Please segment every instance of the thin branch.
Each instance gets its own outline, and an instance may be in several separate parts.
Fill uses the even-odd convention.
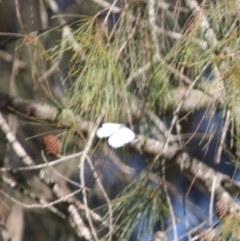
[[[159,61],[161,60],[159,44],[158,42],[159,42],[157,34],[156,19],[155,15],[156,5],[155,0],[149,0],[148,5],[148,12],[150,28],[151,35],[153,43],[154,49],[155,54],[156,52],[156,57],[157,61]]]
[[[48,2],[51,9],[55,14],[57,14],[58,19],[61,25],[64,25],[63,27],[63,31],[65,36],[70,43],[72,44],[73,48],[76,52],[81,54],[81,58],[86,60],[87,58],[87,57],[83,50],[79,44],[75,39],[72,33],[71,28],[67,25],[65,25],[67,23],[63,16],[61,16],[61,13],[59,8],[57,4],[54,0],[49,0]]]
[[[0,51],[0,58],[1,58],[5,61],[9,63],[12,63],[14,59],[12,55],[5,51],[1,50]],[[27,65],[26,63],[20,60],[16,59],[15,58],[16,64],[16,68],[22,70],[26,69]]]
[[[12,146],[15,152],[25,165],[29,166],[34,165],[34,161],[29,157],[21,145],[17,140],[15,136],[11,130],[9,126],[2,116],[1,111],[0,114],[0,127],[2,131],[5,135],[7,140]]]
[[[19,23],[21,28],[22,28],[23,31],[24,27],[21,17],[19,4],[19,0],[15,0],[16,11],[17,17]]]
[[[153,58],[152,62],[149,62],[144,65],[138,69],[129,76],[126,81],[126,86],[129,86],[134,79],[147,71],[153,64],[160,63],[165,64],[166,68],[171,71],[171,72],[179,77],[185,84],[190,85],[192,82],[192,80],[190,79],[185,75],[181,73],[181,72],[174,68],[163,60],[164,59],[161,59],[159,54],[157,54],[153,56]]]
[[[79,165],[80,171],[79,176],[80,174],[81,185],[85,186],[84,170],[84,166],[85,160],[87,156],[89,151],[92,146],[93,141],[98,128],[105,114],[105,113],[104,109],[101,114],[98,118],[94,127],[90,135],[82,154]],[[87,190],[83,189],[83,201],[86,208],[85,210],[87,219],[89,223],[92,234],[94,236],[95,240],[99,240],[97,234],[97,233],[93,225],[93,224],[90,213],[89,213],[87,197],[86,191]]]
[[[220,141],[217,152],[214,162],[219,165],[222,152],[223,149],[226,136],[230,123],[230,117],[231,113],[228,109],[225,122],[223,129],[222,127],[222,132]],[[216,189],[217,175],[217,170],[216,173],[214,177],[212,185],[212,189],[210,198],[209,213],[209,224],[212,225],[213,219],[213,214],[214,198],[214,194],[215,194],[214,190]]]
[[[115,0],[111,5],[108,10],[108,12],[103,22],[104,25],[107,26],[108,19],[110,15],[113,11],[117,2],[119,1],[117,0]]]
[[[74,181],[68,178],[61,173],[56,169],[52,167],[54,165],[48,166],[50,165],[46,166],[48,167],[58,176],[62,179],[69,183],[71,183],[73,185],[83,189],[84,188],[85,188],[89,191],[90,189],[85,187]],[[42,157],[46,164],[49,164],[49,163],[46,157],[45,156],[43,150],[41,153]]]
[[[117,13],[121,12],[121,8],[114,6],[112,6],[112,4],[106,1],[102,0],[90,0],[93,2],[99,5],[103,8],[111,8],[113,13]]]
[[[25,167],[11,168],[13,167],[7,168],[0,168],[0,172],[7,172],[14,171],[12,172],[19,171],[25,171],[41,169],[47,167],[53,166],[57,164],[61,163],[70,159],[72,159],[78,157],[82,155],[82,152],[78,152],[80,153],[76,153],[66,156],[64,156],[58,159],[47,163],[41,164],[30,166]]]
[[[64,51],[66,47],[67,39],[68,35],[68,31],[67,28],[64,27],[62,33],[62,40],[60,46],[59,53],[56,60],[47,71],[45,71],[43,75],[40,77],[39,77],[37,81],[40,83],[47,80],[58,68],[59,65],[64,55]]]
[[[87,155],[87,160],[90,167],[93,172],[94,178],[95,178],[98,185],[108,205],[109,215],[109,238],[108,240],[112,241],[113,229],[114,231],[113,220],[113,212],[111,202],[109,198],[107,193],[104,188],[98,174],[95,169],[90,158]]]
[[[0,188],[0,191],[4,196],[8,198],[15,203],[25,208],[30,209],[37,208],[42,209],[49,208],[57,204],[62,203],[66,201],[71,197],[72,197],[81,192],[82,192],[82,189],[75,190],[75,191],[63,197],[51,202],[47,202],[42,199],[40,199],[43,204],[26,204],[14,198],[13,197],[2,190]],[[24,191],[25,195],[27,192]],[[57,211],[56,211],[53,213],[57,213]]]
[[[230,124],[230,119],[231,113],[228,109],[226,116],[225,123],[222,129],[222,132],[220,141],[217,153],[214,161],[215,161],[216,164],[219,164],[220,163],[220,159],[224,145],[225,140],[228,129]]]

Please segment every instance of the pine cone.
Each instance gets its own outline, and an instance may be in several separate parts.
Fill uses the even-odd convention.
[[[222,201],[218,201],[216,204],[216,213],[218,217],[222,218],[229,214],[229,207],[226,203]]]
[[[199,240],[204,241],[213,241],[217,240],[217,238],[216,233],[214,229],[208,229],[210,230],[203,231],[203,232],[199,234]]]
[[[62,145],[59,139],[54,135],[48,135],[43,138],[43,144],[45,149],[48,154],[55,155],[60,154],[62,151]]]

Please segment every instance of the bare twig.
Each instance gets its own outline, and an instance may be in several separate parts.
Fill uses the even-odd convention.
[[[104,109],[101,114],[98,118],[94,127],[90,135],[82,154],[79,165],[80,171],[80,177],[81,183],[84,187],[85,185],[84,170],[84,166],[85,160],[92,145],[93,141],[95,137],[96,132],[105,114],[105,113]],[[90,228],[95,239],[95,240],[99,240],[97,234],[97,233],[93,225],[93,224],[90,213],[89,212],[88,206],[87,195],[85,189],[83,189],[83,201],[86,208],[85,210],[87,219],[89,222]]]
[[[44,164],[40,164],[31,166],[24,167],[12,168],[2,168],[1,167],[0,172],[19,171],[23,171],[34,170],[41,169],[47,167],[53,166],[57,164],[61,163],[70,159],[72,159],[78,157],[82,155],[82,152],[78,152],[80,153],[75,153],[71,155],[65,156],[62,157],[54,161],[49,162]]]
[[[112,239],[113,232],[114,228],[113,223],[113,212],[111,202],[109,198],[107,193],[104,188],[98,174],[95,169],[90,158],[87,155],[87,160],[90,167],[93,172],[94,178],[95,178],[98,185],[104,197],[105,198],[108,205],[109,215],[109,240],[111,241]]]
[[[42,199],[38,200],[40,201],[44,204],[26,204],[14,198],[13,197],[2,190],[0,188],[0,191],[3,195],[11,200],[15,203],[25,208],[30,209],[34,208],[39,208],[43,209],[46,208],[50,208],[50,207],[60,203],[64,202],[69,199],[69,198],[74,196],[79,193],[82,192],[82,189],[79,189],[67,195],[52,202],[47,202]],[[24,191],[26,195],[27,192],[28,191]],[[57,213],[57,211],[54,212]],[[12,182],[11,185],[13,184]],[[33,195],[32,193],[31,195]]]
[[[76,52],[81,53],[81,58],[83,59],[87,59],[87,57],[78,42],[77,43],[72,33],[71,28],[67,25],[65,25],[67,23],[63,16],[60,15],[61,13],[59,8],[57,4],[54,0],[49,0],[49,5],[53,12],[58,15],[58,19],[61,25],[64,25],[63,30],[64,32],[65,38],[72,44],[73,48]]]
[[[160,61],[161,57],[160,58],[160,53],[159,42],[157,34],[156,19],[155,15],[156,5],[155,0],[149,0],[148,7],[148,12],[150,28],[153,43],[154,49],[155,54],[156,52],[156,57],[157,61]]]
[[[231,114],[229,110],[228,109],[226,116],[226,118],[224,126],[222,129],[222,132],[220,141],[216,156],[214,162],[219,165],[222,152],[224,145],[224,143],[228,129],[230,122],[230,116]],[[214,199],[214,194],[215,194],[214,190],[216,189],[217,175],[217,170],[213,180],[212,187],[211,195],[210,199],[209,212],[209,224],[212,225],[213,217]]]
[[[119,13],[121,10],[121,8],[114,6],[112,6],[112,4],[106,1],[102,0],[90,0],[93,2],[99,5],[103,8],[111,8],[112,12],[115,13]]]
[[[192,82],[192,80],[190,79],[185,75],[181,73],[181,72],[174,68],[170,65],[166,63],[165,62],[163,59],[161,59],[159,54],[157,54],[153,56],[153,59],[151,63],[149,62],[147,63],[143,66],[138,69],[127,78],[126,82],[126,86],[129,86],[134,79],[144,73],[154,64],[159,63],[157,62],[162,62],[166,67],[167,68],[174,74],[178,76],[185,84],[190,85]]]
[[[62,174],[56,169],[52,167],[54,165],[49,166],[51,165],[47,165],[47,167],[48,167],[58,176],[62,179],[69,183],[71,183],[73,185],[83,189],[84,188],[86,188],[89,192],[89,189],[83,186],[82,186],[78,183],[68,178]],[[42,150],[41,154],[46,164],[50,164],[45,156],[43,151]]]
[[[21,28],[24,29],[24,26],[22,21],[20,12],[19,1],[17,0],[15,0],[16,10],[17,18]]]
[[[217,153],[214,161],[215,161],[216,164],[219,164],[220,160],[220,159],[224,145],[224,143],[228,129],[230,124],[230,119],[231,113],[228,109],[226,116],[225,123],[223,127],[220,141]]]
[[[6,52],[2,50],[0,50],[0,58],[1,58],[7,62],[10,63],[12,63],[14,59],[12,55],[7,52]],[[26,69],[27,66],[25,62],[21,61],[22,60],[15,59],[16,63],[16,68],[22,70]]]

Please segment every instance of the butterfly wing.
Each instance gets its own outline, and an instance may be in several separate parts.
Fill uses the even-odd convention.
[[[123,124],[115,123],[111,123],[105,122],[107,123],[103,123],[102,126],[103,127],[108,129],[115,130],[117,131],[121,126],[125,126]]]
[[[135,133],[131,130],[125,126],[123,124],[116,132],[109,137],[108,142],[109,145],[114,148],[118,148],[123,146],[127,144],[128,143],[132,142],[135,138]]]
[[[123,124],[111,123],[103,123],[101,128],[98,129],[96,133],[97,137],[100,138],[106,138],[110,136],[116,132],[122,125]]]

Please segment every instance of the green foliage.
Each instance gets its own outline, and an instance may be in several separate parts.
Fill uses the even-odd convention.
[[[155,184],[150,184],[147,180],[148,176],[145,174],[137,180],[134,181],[125,188],[112,202],[113,216],[114,232],[117,236],[119,240],[128,240],[132,234],[133,230],[137,227],[140,231],[138,234],[137,240],[141,241],[145,240],[147,236],[151,231],[154,226],[158,223],[159,227],[162,231],[164,228],[164,217],[168,214],[168,210],[164,196],[160,186]],[[109,222],[109,213],[106,209],[107,213],[106,217]]]
[[[104,21],[99,23],[97,17],[90,18],[80,24],[74,34],[75,39],[81,48],[82,52],[75,52],[71,61],[71,69],[75,82],[69,92],[67,104],[78,114],[84,115],[90,119],[96,119],[102,109],[105,108],[107,112],[105,119],[118,122],[121,117],[121,106],[128,106],[128,94],[131,93],[146,101],[146,107],[155,109],[155,104],[159,101],[159,97],[162,93],[166,93],[174,84],[169,81],[170,72],[166,67],[166,62],[156,62],[154,59],[155,51],[152,45],[152,41],[150,31],[150,27],[148,21],[147,8],[145,11],[137,5],[132,4],[129,8],[124,10],[116,27],[110,34]],[[166,38],[163,34],[159,34],[159,43],[164,55],[170,47]],[[138,74],[139,69],[144,68],[148,66],[143,74]],[[87,54],[86,58],[82,58],[82,53]],[[173,19],[168,21],[173,25]],[[75,48],[71,44],[70,47]]]
[[[237,240],[240,234],[240,230],[239,228],[240,222],[238,218],[233,215],[228,215],[230,216],[225,217],[222,222],[220,229],[220,233],[218,239],[216,240]]]

